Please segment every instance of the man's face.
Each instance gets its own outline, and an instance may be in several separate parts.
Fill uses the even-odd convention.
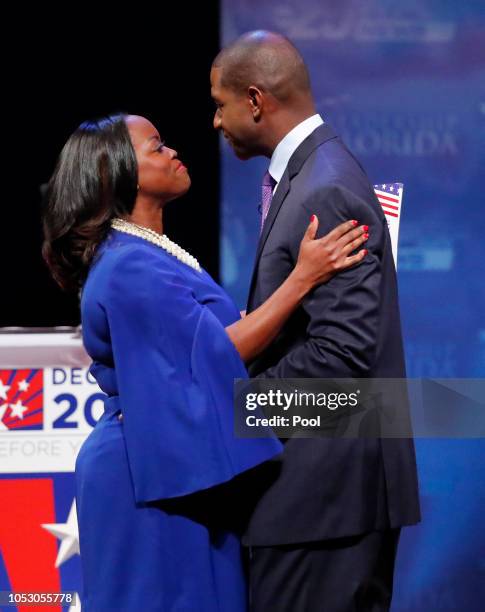
[[[222,68],[213,67],[210,74],[211,86],[211,95],[217,107],[213,122],[214,128],[222,131],[238,158],[244,160],[260,154],[257,144],[259,134],[258,125],[254,120],[249,99],[244,93],[238,93],[221,85]]]

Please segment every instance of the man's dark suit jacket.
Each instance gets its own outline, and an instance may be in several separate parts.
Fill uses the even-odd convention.
[[[302,237],[313,213],[319,218],[318,236],[322,236],[342,222],[352,219],[369,226],[368,254],[360,265],[342,272],[312,291],[287,323],[279,337],[250,367],[251,376],[275,378],[404,378],[405,371],[395,270],[386,220],[365,173],[360,165],[328,125],[324,124],[316,129],[295,151],[277,188],[259,242],[250,290],[247,311],[255,310],[279,287],[295,266]],[[279,476],[264,491],[255,508],[243,541],[246,545],[265,546],[319,541],[417,523],[420,517],[414,445],[411,439],[300,439],[288,439],[278,468]]]

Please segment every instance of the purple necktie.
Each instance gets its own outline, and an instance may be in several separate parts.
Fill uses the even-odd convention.
[[[273,190],[276,184],[276,182],[267,170],[263,178],[262,187],[261,217],[261,227],[260,232],[262,232],[263,226],[269,210],[271,203],[273,195]]]

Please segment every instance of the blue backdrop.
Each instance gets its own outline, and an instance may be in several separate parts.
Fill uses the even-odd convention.
[[[325,120],[332,124],[364,165],[372,183],[404,182],[404,190],[399,249],[399,285],[408,372],[409,377],[485,377],[485,195],[485,5],[481,1],[461,3],[454,0],[424,0],[399,3],[382,0],[298,0],[224,0],[222,4],[222,41],[225,45],[245,31],[263,28],[279,31],[290,37],[308,61],[318,108]],[[485,610],[485,440],[416,440],[423,518],[421,525],[404,531],[398,555],[394,612],[457,610],[471,612]],[[259,231],[258,203],[261,178],[269,160],[238,161],[225,142],[221,140],[222,158],[222,282],[243,309]]]

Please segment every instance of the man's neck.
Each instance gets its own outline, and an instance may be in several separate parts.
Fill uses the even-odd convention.
[[[277,117],[270,135],[268,139],[268,148],[269,153],[266,157],[271,157],[275,149],[285,136],[301,123],[312,116],[317,113],[316,108],[312,107],[299,112],[285,113],[281,112],[281,116]]]

